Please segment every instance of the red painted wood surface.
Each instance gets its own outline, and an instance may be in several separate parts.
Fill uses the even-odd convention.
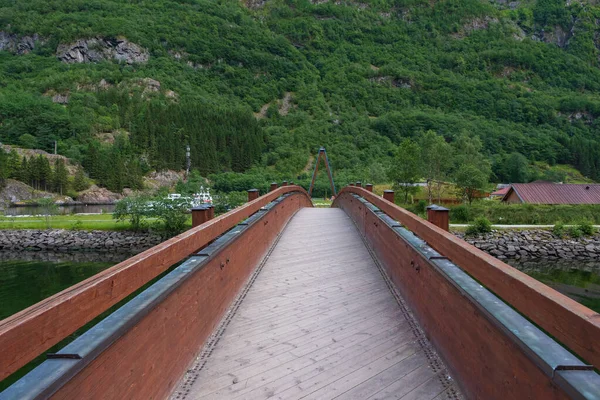
[[[285,186],[277,189],[253,201],[187,231],[46,299],[0,322],[0,347],[3,351],[0,355],[0,380],[5,378],[109,308],[166,270],[171,266],[209,243],[221,234],[283,194],[291,192],[299,192],[310,202],[305,190],[298,186]]]
[[[122,336],[55,394],[52,399],[158,399],[167,397],[220,321],[222,316],[290,218],[299,208],[313,206],[305,194],[294,194],[278,204],[259,221],[251,226],[238,238],[226,247],[210,262],[191,277],[170,295],[138,324]]]
[[[358,194],[407,227],[443,255],[447,257],[493,292],[530,319],[575,353],[597,368],[600,367],[600,315],[577,302],[467,243],[454,235],[385,200],[362,188],[346,187],[340,193],[354,193]],[[339,206],[339,195],[332,206]]]
[[[211,206],[209,207],[192,209],[191,213],[192,215],[192,227],[194,228],[214,218],[214,207]]]
[[[427,219],[429,222],[446,231],[449,231],[449,210],[447,209],[442,210],[429,208],[427,210]]]
[[[467,398],[493,400],[520,399],[565,399],[569,398],[560,388],[553,384],[549,377],[502,331],[495,326],[478,308],[416,251],[360,202],[345,190],[336,198],[335,205],[345,210],[356,223],[368,243],[420,323],[428,338],[434,345],[451,370]]]

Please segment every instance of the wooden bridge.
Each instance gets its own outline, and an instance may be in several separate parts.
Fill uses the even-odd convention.
[[[429,223],[393,204],[389,191],[383,199],[360,185],[343,188],[329,209],[312,208],[311,198],[299,185],[272,186],[270,192],[258,198],[258,191],[250,191],[248,204],[213,219],[210,209],[194,211],[194,228],[0,322],[0,379],[6,378],[109,309],[110,314],[46,360],[0,394],[1,399],[386,399],[600,399],[600,377],[594,367],[600,367],[600,315],[460,240],[442,228],[447,222],[434,207]]]

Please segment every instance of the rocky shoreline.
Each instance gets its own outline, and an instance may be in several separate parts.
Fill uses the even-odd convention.
[[[87,231],[65,230],[55,229],[57,230],[0,230],[0,251],[57,251],[61,252],[82,251],[95,251],[100,252],[125,251],[135,253],[145,250],[162,242],[161,236],[154,233],[144,232],[114,231]]]
[[[476,247],[500,259],[525,259],[572,260],[587,261],[600,260],[600,235],[596,235],[577,239],[569,238],[562,238],[555,235],[550,231],[546,230],[502,231],[496,230],[488,234],[475,236],[467,236],[463,233],[454,233]]]
[[[488,234],[475,236],[466,236],[461,231],[454,234],[469,243],[499,259],[516,260],[531,260],[540,259],[555,260],[600,261],[600,235],[576,239],[556,237],[551,231],[541,229],[517,231],[496,230]],[[85,251],[105,252],[114,251],[135,253],[145,250],[162,242],[161,235],[149,232],[111,231],[86,231],[51,229],[49,230],[0,230],[0,251],[47,251],[62,252]]]

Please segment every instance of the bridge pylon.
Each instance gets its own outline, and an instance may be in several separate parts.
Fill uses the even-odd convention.
[[[325,165],[330,183],[332,195],[336,196],[337,194],[330,165],[326,151],[325,147],[320,147],[316,161],[310,186],[308,191],[308,195],[312,197],[312,193],[315,184],[319,166],[321,159],[324,159]]]

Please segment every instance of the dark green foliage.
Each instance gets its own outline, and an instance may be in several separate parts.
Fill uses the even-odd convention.
[[[69,182],[68,179],[68,172],[64,163],[63,159],[56,159],[52,173],[51,184],[52,182],[52,191],[61,194],[61,195],[67,191]]]
[[[5,187],[6,181],[10,175],[10,171],[8,163],[9,159],[8,158],[8,154],[1,149],[0,150],[0,190],[1,190]]]
[[[559,221],[554,226],[552,230],[553,234],[559,237],[563,237],[563,236],[565,232],[565,227],[563,223]]]
[[[491,232],[492,225],[490,221],[484,217],[478,217],[473,223],[467,227],[466,231],[466,235],[472,235],[483,234]]]
[[[421,155],[421,150],[417,144],[409,139],[405,139],[399,146],[393,162],[388,172],[388,177],[393,183],[395,188],[402,193],[404,202],[407,203],[409,194],[415,193],[418,188],[414,185],[420,177],[422,172]]]
[[[416,142],[430,129],[448,144],[457,142],[464,132],[481,138],[480,154],[493,162],[495,175],[487,174],[486,179],[521,181],[538,178],[524,174],[522,159],[509,161],[517,152],[530,161],[573,165],[591,179],[600,179],[600,141],[598,130],[600,78],[595,22],[600,16],[597,5],[551,0],[520,4],[516,10],[502,10],[502,5],[474,0],[371,2],[367,4],[270,0],[260,10],[248,10],[238,1],[211,2],[207,0],[132,2],[120,0],[34,0],[25,2],[3,2],[0,29],[19,35],[39,34],[48,40],[38,43],[32,53],[18,56],[0,51],[0,137],[6,143],[51,150],[57,140],[59,152],[83,163],[88,176],[112,190],[141,187],[141,175],[153,169],[184,169],[186,144],[192,146],[192,167],[204,176],[235,171],[263,177],[251,186],[266,185],[273,178],[304,181],[304,174],[311,171],[310,158],[321,144],[327,148],[338,181],[382,180],[397,146],[408,138]],[[113,61],[66,65],[55,58],[57,45],[96,36],[112,39],[123,36],[149,50],[149,63],[135,66]],[[534,36],[550,41],[561,35],[558,28],[570,38],[560,46],[529,39]],[[145,90],[144,78],[161,81],[159,92]],[[52,95],[69,93],[68,105],[52,103]],[[252,115],[264,107],[265,118],[257,122]],[[107,136],[127,136],[127,146],[123,140],[103,140]],[[327,185],[318,185],[324,195]]]
[[[247,193],[239,191],[234,191],[226,193],[222,192],[216,193],[212,196],[213,198],[213,203],[215,214],[221,214],[229,211],[239,206],[244,204],[247,200]]]
[[[579,223],[577,227],[581,231],[583,235],[589,236],[593,235],[596,231],[595,227],[593,225],[590,221],[583,221]]]
[[[78,192],[88,189],[90,185],[86,176],[85,173],[82,168],[77,168],[73,181],[73,189]]]
[[[568,228],[568,233],[571,238],[576,239],[581,238],[583,235],[583,233],[579,226],[572,226]]]
[[[131,227],[134,231],[138,231],[146,226],[146,219],[150,216],[151,212],[148,204],[149,198],[142,196],[130,196],[121,200],[117,203],[113,212],[113,218],[120,221],[129,220]]]
[[[483,216],[495,224],[555,224],[557,220],[564,224],[571,225],[578,225],[582,220],[589,221],[594,224],[600,224],[600,205],[546,205],[524,204],[508,204],[491,201],[476,201],[470,206],[465,205],[453,206],[449,206],[450,212],[451,223],[463,223],[471,221],[476,217]]]
[[[185,199],[171,200],[163,198],[160,198],[153,200],[150,214],[158,220],[156,226],[164,236],[169,237],[174,236],[184,231],[186,222],[189,216],[187,212],[189,204]]]
[[[427,201],[423,200],[420,200],[417,204],[415,209],[417,212],[418,213],[422,214],[426,212],[427,205]]]
[[[466,223],[470,221],[471,219],[470,207],[464,204],[450,209],[450,217],[453,223]]]

